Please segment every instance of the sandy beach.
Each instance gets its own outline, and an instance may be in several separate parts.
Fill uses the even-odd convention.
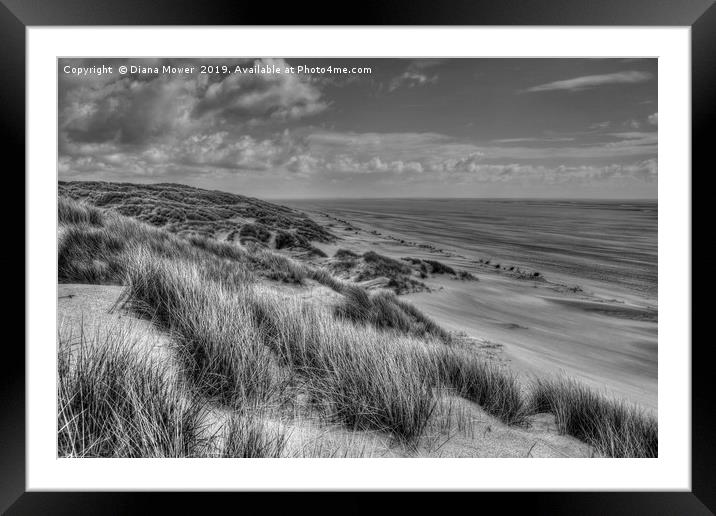
[[[449,330],[463,332],[499,351],[498,356],[514,370],[526,376],[563,375],[576,378],[607,394],[628,400],[648,409],[657,409],[657,308],[656,291],[634,274],[629,281],[600,281],[598,269],[582,277],[572,271],[540,268],[540,280],[520,279],[508,270],[510,266],[523,267],[528,260],[502,261],[500,270],[495,268],[495,255],[500,251],[493,246],[482,253],[465,247],[456,249],[454,232],[446,219],[441,233],[436,218],[427,230],[418,220],[411,225],[405,213],[394,217],[363,214],[354,209],[347,217],[346,211],[324,209],[308,202],[286,204],[305,210],[320,224],[328,226],[340,237],[337,243],[319,245],[330,257],[339,247],[363,253],[369,249],[394,258],[411,257],[433,259],[474,274],[480,281],[461,281],[449,278],[431,278],[424,281],[431,291],[404,294],[406,298]],[[503,247],[515,258],[519,258],[514,238]],[[649,275],[648,267],[636,267],[644,277]],[[479,262],[486,256],[493,257],[489,264]],[[617,278],[620,272],[611,267],[612,276]],[[393,224],[397,231],[385,230]]]

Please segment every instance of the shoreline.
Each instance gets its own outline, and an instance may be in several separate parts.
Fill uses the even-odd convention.
[[[316,245],[330,257],[341,247],[360,252],[373,251],[397,259],[409,257],[435,259],[476,275],[480,281],[473,282],[442,278],[423,280],[430,290],[400,295],[447,329],[465,334],[476,341],[487,343],[498,350],[502,360],[515,372],[528,377],[569,375],[612,397],[625,399],[645,409],[657,411],[657,343],[658,307],[637,294],[595,287],[587,280],[578,285],[561,281],[559,275],[540,273],[539,281],[517,278],[508,268],[514,266],[530,275],[536,270],[509,263],[497,271],[492,264],[481,263],[480,258],[428,243],[407,239],[405,235],[374,227],[361,220],[334,215],[325,210],[301,209],[308,215],[338,236],[336,243]]]

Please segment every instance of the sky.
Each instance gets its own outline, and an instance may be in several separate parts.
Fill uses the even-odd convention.
[[[143,183],[173,182],[270,199],[392,197],[657,198],[657,59],[281,59],[176,58],[172,59],[60,59],[58,63],[58,176],[60,180],[95,180]]]

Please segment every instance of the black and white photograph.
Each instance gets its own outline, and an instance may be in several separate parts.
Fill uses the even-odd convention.
[[[57,63],[57,458],[488,458],[658,458],[658,59],[647,58],[277,58],[58,58]]]

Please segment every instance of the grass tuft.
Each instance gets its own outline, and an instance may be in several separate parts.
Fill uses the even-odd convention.
[[[163,368],[146,354],[139,353],[125,330],[118,328],[90,335],[83,332],[75,339],[69,334],[60,332],[58,358],[58,455],[62,457],[187,457],[196,455],[200,448],[201,408],[191,400],[191,393],[177,375]]]
[[[61,224],[86,224],[94,226],[102,226],[104,216],[101,210],[93,206],[77,202],[64,197],[58,197],[58,222]]]
[[[480,405],[487,412],[509,425],[524,425],[527,421],[528,412],[519,383],[514,375],[501,370],[496,366],[481,360],[473,354],[465,351],[449,348],[440,353],[439,359],[439,374],[445,385],[454,389],[457,394]]]
[[[409,275],[412,271],[405,263],[379,254],[372,251],[368,251],[362,255],[363,260],[368,267],[360,273],[356,281],[362,281],[366,279],[371,279],[379,276],[392,277],[399,275]]]
[[[393,293],[384,291],[371,295],[361,287],[354,285],[350,285],[343,288],[344,301],[335,308],[335,314],[339,317],[366,324],[382,329],[393,329],[406,334],[417,336],[429,336],[438,338],[446,342],[450,340],[449,334],[433,321],[409,303],[399,300]]]
[[[124,241],[107,229],[84,223],[65,227],[60,236],[58,246],[58,282],[74,282],[98,284],[120,284],[123,277],[123,250],[125,245]]]
[[[278,458],[283,456],[288,442],[288,436],[281,427],[272,428],[255,413],[238,412],[231,415],[223,427],[223,446],[220,457],[225,458]]]
[[[536,381],[529,400],[531,411],[535,413],[546,412],[554,414],[560,431],[573,436],[591,445],[602,455],[612,457],[658,457],[658,425],[655,417],[635,407],[622,402],[610,399],[573,380],[561,378],[548,380],[542,379]]]

